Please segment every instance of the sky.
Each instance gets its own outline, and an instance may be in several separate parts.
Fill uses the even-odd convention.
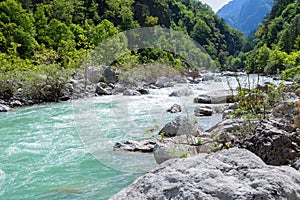
[[[223,6],[229,2],[233,0],[199,0],[202,2],[208,4],[211,8],[212,6],[212,9],[216,12]]]

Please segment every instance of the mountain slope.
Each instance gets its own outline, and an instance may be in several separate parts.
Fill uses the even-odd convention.
[[[247,61],[248,68],[273,74],[278,73],[282,74],[285,77],[293,77],[298,76],[300,79],[300,4],[299,0],[275,0],[274,5],[270,13],[266,18],[256,33],[257,39],[257,43],[253,50],[248,54]]]
[[[257,29],[259,23],[263,21],[264,17],[268,14],[271,9],[273,4],[273,0],[233,0],[226,5],[217,12],[217,14],[221,17],[229,24],[233,27],[243,32],[245,36],[247,36],[252,32]]]

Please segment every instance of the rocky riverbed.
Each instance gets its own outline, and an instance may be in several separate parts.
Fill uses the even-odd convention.
[[[186,199],[264,199],[300,199],[300,117],[300,95],[299,84],[289,84],[283,87],[280,100],[264,111],[265,118],[249,118],[244,115],[239,116],[230,114],[238,112],[240,102],[225,104],[221,106],[211,105],[201,105],[195,108],[195,116],[208,116],[215,112],[223,113],[223,120],[219,123],[207,130],[203,131],[197,122],[183,116],[179,117],[168,123],[159,131],[161,138],[151,140],[152,145],[148,152],[153,151],[154,157],[160,166],[137,180],[130,186],[115,195],[112,199]],[[210,104],[214,98],[219,99],[220,95],[215,92],[197,96],[194,102],[199,104],[199,99],[202,99],[200,103]],[[228,103],[228,98],[231,94],[227,93],[223,101]],[[265,91],[269,83],[262,87]],[[122,149],[122,145],[120,145],[116,148]]]
[[[130,140],[116,143],[114,147],[115,152],[138,152],[147,153],[152,152],[158,164],[162,164],[155,172],[154,178],[160,180],[163,176],[165,163],[177,163],[179,171],[187,167],[175,158],[190,159],[205,163],[217,156],[231,158],[233,163],[240,162],[241,157],[244,159],[250,156],[258,164],[258,168],[263,171],[270,170],[276,172],[280,169],[283,178],[290,176],[280,168],[270,166],[266,164],[279,166],[283,165],[293,167],[298,171],[300,166],[300,129],[299,104],[295,103],[300,97],[299,85],[287,85],[282,94],[282,100],[271,108],[266,110],[267,119],[249,119],[244,115],[237,117],[231,114],[239,112],[239,103],[235,98],[237,92],[229,87],[216,89],[216,84],[223,80],[222,74],[202,72],[202,78],[193,79],[188,76],[159,77],[139,80],[133,84],[129,84],[119,79],[117,72],[108,67],[99,68],[89,67],[86,73],[87,80],[83,75],[71,80],[65,86],[60,100],[68,100],[94,96],[113,95],[134,96],[147,95],[153,90],[172,87],[178,84],[186,84],[182,89],[175,89],[169,94],[169,98],[188,98],[194,101],[195,107],[193,114],[196,117],[204,117],[213,115],[217,113],[223,115],[222,121],[206,130],[192,117],[178,114],[185,110],[184,105],[175,104],[164,111],[172,113],[177,113],[176,117],[159,130],[149,130],[157,138],[140,141]],[[238,183],[245,186],[244,192],[230,193],[227,190],[235,191],[235,185],[229,184],[231,178],[243,176],[239,173],[227,173],[225,181],[219,184],[228,183],[225,192],[219,192],[218,187],[207,190],[199,188],[189,190],[180,184],[173,188],[171,193],[159,192],[156,196],[146,191],[145,185],[149,188],[156,188],[153,180],[141,178],[144,185],[139,186],[143,191],[140,196],[131,192],[131,187],[138,187],[134,185],[124,190],[113,198],[121,199],[127,197],[146,198],[184,198],[186,194],[191,197],[196,194],[208,199],[226,199],[247,197],[251,198],[262,197],[275,197],[291,199],[299,197],[299,190],[291,190],[289,185],[280,189],[276,188],[271,190],[268,185],[262,186],[259,180],[263,180],[271,185],[276,184],[283,184],[280,180],[270,183],[269,178],[260,173],[259,177],[250,177],[249,180],[258,180],[255,187],[247,181]],[[0,112],[6,112],[15,107],[34,104],[31,100],[18,95],[8,99],[0,100]],[[207,89],[199,94],[195,93],[188,85],[198,86],[198,84],[204,84]],[[199,174],[205,180],[210,178],[215,181],[219,180],[218,176],[205,176],[200,163]],[[170,178],[180,183],[185,180],[180,173]],[[287,178],[290,183],[300,187],[298,178],[293,179]],[[247,169],[251,170],[251,159],[243,161]],[[192,187],[196,181],[193,175],[190,179]],[[253,193],[252,188],[258,188],[261,192]],[[261,86],[263,90],[268,90],[268,84]],[[221,153],[231,148],[235,149],[227,151],[226,156]],[[285,171],[291,171],[295,172],[286,166]],[[226,159],[217,162],[223,162],[227,165]],[[254,98],[250,95],[244,98]],[[170,181],[166,185],[174,183]],[[229,168],[229,172],[234,169]],[[136,184],[141,184],[138,180]],[[257,157],[250,153],[254,153]]]
[[[184,159],[173,159],[164,163],[138,179],[128,187],[112,197],[111,200],[132,199],[206,199],[208,200],[215,199],[225,200],[238,199],[244,200],[253,199],[288,199],[293,200],[300,199],[300,173],[291,167],[283,166],[278,167],[265,164],[259,157],[247,150],[237,148],[233,148],[228,150],[224,150],[213,154],[200,154]]]

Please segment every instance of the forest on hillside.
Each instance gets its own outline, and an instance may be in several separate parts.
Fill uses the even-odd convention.
[[[161,27],[178,31],[189,36],[199,43],[208,53],[220,70],[247,70],[247,72],[258,72],[272,74],[283,74],[285,78],[297,76],[300,70],[299,63],[300,51],[300,25],[299,2],[295,0],[276,0],[270,14],[260,26],[255,35],[250,35],[247,40],[243,40],[243,34],[227,25],[224,20],[217,16],[207,5],[195,0],[155,0],[151,1],[139,0],[72,0],[68,1],[56,0],[5,0],[0,3],[0,99],[8,98],[14,94],[18,88],[23,88],[22,92],[30,94],[34,91],[38,94],[46,84],[55,86],[58,90],[62,88],[70,75],[80,69],[82,63],[92,51],[96,47],[108,38],[124,31],[142,27]],[[126,54],[114,61],[111,65],[120,71],[124,71],[141,65],[145,63],[157,62],[166,64],[184,72],[187,64],[182,58],[174,53],[157,49],[148,48],[133,51],[129,49]],[[115,40],[113,45],[125,47],[120,40]]]
[[[281,75],[285,78],[293,78],[296,80],[300,80],[300,8],[300,2],[297,0],[276,0],[272,9],[268,16],[265,19],[256,32],[255,36],[249,37],[247,43],[249,52],[246,54],[247,58],[245,62],[245,67],[247,67],[248,71],[255,71],[267,74],[277,74]]]
[[[105,39],[119,32],[140,27],[159,26],[173,29],[189,35],[206,49],[220,67],[224,65],[228,55],[236,55],[241,49],[241,33],[232,29],[221,19],[206,5],[194,0],[167,0],[163,1],[123,0],[114,1],[110,0],[78,0],[64,1],[60,0],[40,1],[23,0],[19,1],[11,0],[7,0],[0,3],[0,30],[1,72],[5,72],[22,69],[22,70],[33,69],[40,65],[59,65],[57,67],[77,68],[84,59],[87,52],[94,48]],[[161,51],[139,51],[137,55],[128,55],[136,57],[137,62],[144,62],[142,56],[148,57],[148,60],[157,60]],[[165,52],[169,56],[164,56],[163,61],[167,62],[175,58],[172,54]]]

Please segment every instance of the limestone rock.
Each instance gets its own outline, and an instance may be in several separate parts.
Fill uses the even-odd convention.
[[[126,89],[128,90],[123,91],[123,95],[126,96],[140,96],[141,94],[141,93],[135,90],[130,89]]]
[[[172,87],[174,86],[171,82],[169,78],[165,77],[160,77],[158,78],[157,79],[155,85],[156,86],[159,88],[168,87]]]
[[[171,106],[172,107],[168,109],[167,112],[174,113],[182,112],[181,111],[181,106],[179,104],[175,104]]]
[[[141,95],[145,95],[150,94],[150,91],[148,89],[142,88],[138,88],[137,90]]]
[[[209,106],[199,106],[195,108],[194,111],[194,115],[197,116],[211,116],[213,113],[213,111],[211,107]]]
[[[18,100],[12,100],[9,105],[12,107],[21,107],[24,105]]]
[[[11,110],[11,108],[5,105],[1,104],[0,105],[0,112],[7,112]]]
[[[107,85],[106,83],[101,82],[97,84],[96,87],[96,94],[101,95],[111,95],[112,93],[112,88]]]
[[[265,163],[273,165],[281,165],[288,164],[300,157],[300,134],[294,131],[294,129],[291,124],[282,119],[275,119],[264,120],[260,123],[258,125],[254,131],[254,134],[248,136],[242,143],[242,147],[244,147],[251,151],[260,157]]]
[[[167,138],[160,142],[159,142],[155,145],[153,153],[154,153],[154,157],[157,163],[160,164],[170,159],[177,158],[187,157],[193,155],[201,153],[208,153],[211,149],[212,143],[213,145],[213,140],[209,138],[203,138],[192,136],[180,135],[182,136],[176,136],[171,138]]]
[[[197,121],[194,121],[186,117],[182,116],[178,116],[172,121],[168,123],[160,130],[159,134],[164,134],[164,136],[171,137],[182,135],[195,135],[193,136],[199,135],[200,131],[201,133],[201,128]]]
[[[228,200],[237,199],[241,200],[256,199],[284,199],[293,200],[300,199],[300,173],[291,167],[283,166],[279,167],[266,165],[261,159],[251,152],[244,149],[234,148],[211,154],[201,154],[183,159],[173,159],[163,163],[155,169],[134,181],[131,185],[121,191],[112,197],[111,200],[144,199],[184,199],[195,200],[199,199],[212,200]]]
[[[103,76],[104,82],[108,84],[108,83],[112,83],[114,84],[118,81],[118,77],[115,71],[110,67],[104,67]]]
[[[194,98],[194,103],[213,104],[226,103],[230,103],[234,102],[234,96],[236,93],[235,91],[232,95],[232,92],[228,90],[218,90],[216,91],[208,92],[204,94],[197,96],[199,97]]]
[[[145,140],[139,141],[130,140],[123,142],[119,142],[115,144],[113,148],[114,150],[115,151],[140,152],[144,153],[153,152],[153,149],[156,143],[154,140]]]
[[[88,81],[90,81],[92,83],[97,84],[100,80],[102,77],[103,69],[100,67],[90,66],[86,68],[85,75]]]
[[[182,90],[178,90],[173,92],[168,96],[173,97],[177,97],[188,96],[193,95],[193,91],[188,89],[180,89]]]

